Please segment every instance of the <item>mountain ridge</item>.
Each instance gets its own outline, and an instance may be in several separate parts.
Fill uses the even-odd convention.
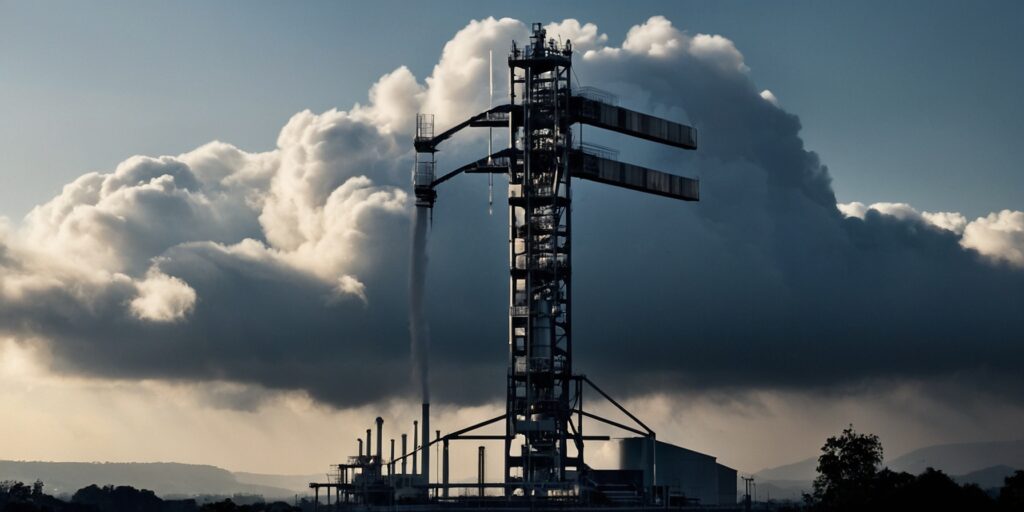
[[[126,485],[141,489],[150,489],[160,497],[179,496],[251,494],[261,495],[268,499],[295,496],[297,490],[291,486],[272,485],[271,482],[285,482],[289,478],[301,478],[303,475],[263,475],[247,473],[235,473],[213,465],[170,462],[65,462],[0,460],[0,480],[15,480],[25,482],[42,480],[48,493],[55,495],[71,494],[87,485]]]

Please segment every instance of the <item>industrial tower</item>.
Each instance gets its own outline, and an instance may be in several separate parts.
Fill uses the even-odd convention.
[[[688,201],[699,200],[698,181],[618,161],[611,150],[574,141],[573,124],[586,124],[683,149],[696,149],[696,131],[691,127],[618,107],[613,97],[592,89],[572,90],[572,43],[548,40],[541,24],[533,24],[529,45],[520,47],[514,43],[509,57],[509,103],[487,110],[435,136],[432,115],[417,115],[415,181],[416,207],[433,208],[437,186],[462,172],[508,175],[509,259],[509,293],[507,403],[505,415],[444,436],[444,482],[447,486],[447,441],[462,438],[471,430],[504,420],[504,486],[507,496],[518,490],[526,496],[550,496],[569,491],[587,469],[583,456],[586,437],[582,431],[584,416],[653,438],[655,434],[585,377],[573,374],[571,258],[571,178],[579,178]],[[508,129],[508,148],[435,178],[437,145],[465,127],[499,127]],[[640,431],[582,410],[582,389],[587,382],[644,429]]]

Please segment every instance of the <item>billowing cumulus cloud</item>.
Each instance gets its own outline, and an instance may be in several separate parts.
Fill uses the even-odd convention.
[[[585,136],[620,147],[631,161],[702,178],[702,202],[686,204],[583,182],[574,189],[575,343],[577,368],[625,395],[732,389],[834,390],[893,381],[951,381],[1019,398],[1024,387],[1015,364],[1024,353],[1016,338],[1023,329],[1022,212],[1006,211],[969,222],[960,214],[920,212],[902,203],[837,205],[828,170],[800,139],[800,119],[782,109],[771,93],[757,87],[739,49],[727,37],[683,32],[661,16],[632,27],[617,45],[595,25],[570,19],[547,25],[550,36],[574,40],[577,72],[619,96],[621,104],[694,124],[700,131],[701,150],[688,154],[587,129]],[[420,81],[405,66],[385,75],[369,88],[367,104],[321,113],[299,112],[281,130],[275,149],[254,154],[217,141],[178,156],[131,157],[112,170],[85,174],[17,224],[0,224],[0,332],[47,345],[54,371],[111,378],[250,383],[261,389],[306,391],[315,399],[342,407],[398,396],[409,391],[407,312],[411,139],[416,112],[434,113],[439,130],[487,108],[488,50],[499,64],[513,39],[526,41],[528,27],[515,19],[472,21],[448,42],[431,74]],[[485,181],[470,175],[444,184],[434,213],[428,293],[436,396],[441,401],[479,403],[502,395],[505,340],[507,235],[503,214],[487,215]],[[486,147],[477,136],[458,136],[439,154],[441,170],[481,157]],[[494,82],[502,95],[505,73],[498,71]]]
[[[869,211],[906,221],[926,224],[961,235],[960,245],[965,248],[974,250],[994,262],[1002,262],[1024,268],[1024,212],[1005,210],[969,221],[959,212],[922,212],[905,203],[874,203],[869,206],[859,202],[836,205],[844,215],[861,219],[866,217]]]
[[[975,250],[997,261],[1004,261],[1024,268],[1024,212],[1018,211],[1003,210],[975,220],[964,226],[962,245]]]
[[[403,239],[407,195],[394,185],[405,181],[405,150],[378,120],[391,114],[376,110],[373,103],[350,112],[298,113],[283,127],[276,150],[250,154],[216,141],[177,157],[131,157],[110,172],[88,173],[65,187],[60,195],[33,210],[18,229],[5,228],[0,272],[3,288],[0,328],[16,336],[44,340],[54,353],[53,366],[63,371],[121,378],[226,379],[288,389],[306,389],[320,398],[337,368],[360,367],[360,351],[344,344],[379,329],[401,346],[401,328],[376,329],[367,306],[387,286],[379,281],[371,292],[360,278],[365,268],[383,259],[391,241]],[[382,307],[392,303],[402,286],[396,279]],[[342,403],[341,391],[325,400]]]
[[[181,319],[193,308],[196,297],[195,291],[180,279],[162,274],[156,271],[149,271],[143,281],[137,282],[138,296],[131,301],[132,312],[142,319],[157,321],[173,321]]]

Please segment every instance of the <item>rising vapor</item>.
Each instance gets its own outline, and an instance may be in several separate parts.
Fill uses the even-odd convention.
[[[429,380],[429,353],[430,343],[429,328],[425,304],[425,287],[428,262],[427,245],[427,238],[430,210],[425,207],[416,207],[413,225],[410,273],[410,327],[411,349],[413,368],[413,378],[419,385],[421,391],[423,403],[430,403]]]

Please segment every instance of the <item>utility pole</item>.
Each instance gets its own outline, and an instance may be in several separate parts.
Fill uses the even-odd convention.
[[[744,506],[744,510],[750,512],[752,505],[751,496],[751,492],[754,485],[754,476],[748,477],[741,477],[745,484]]]

